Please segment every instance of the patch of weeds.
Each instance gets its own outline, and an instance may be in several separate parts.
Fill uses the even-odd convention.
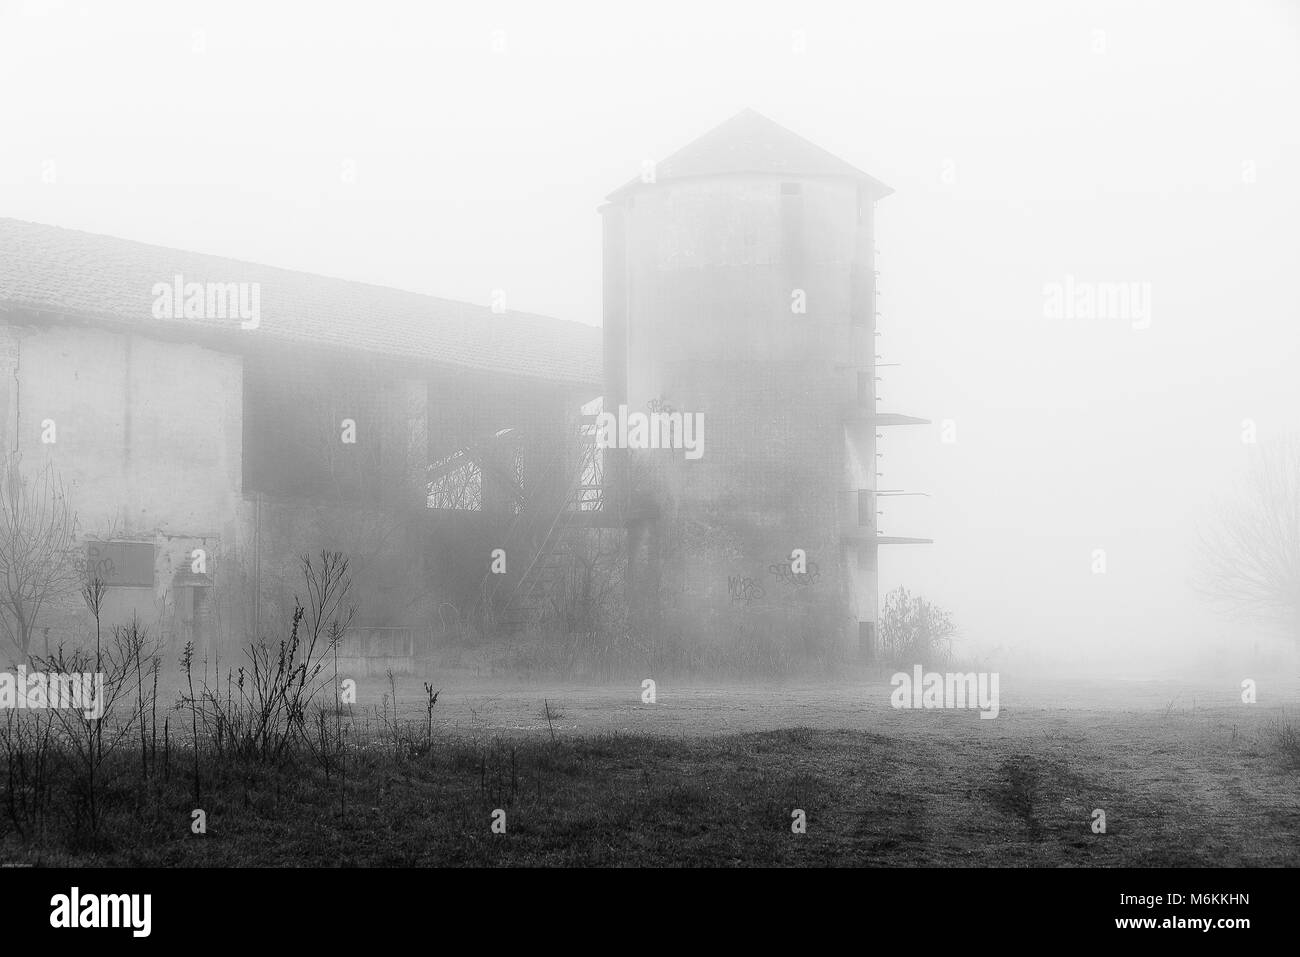
[[[1035,832],[1040,826],[1035,815],[1035,807],[1041,795],[1041,767],[1035,759],[1024,756],[1017,756],[1004,761],[999,769],[1002,780],[1001,803],[1008,810],[1018,816],[1027,827]]]
[[[1300,768],[1300,724],[1288,717],[1282,716],[1272,728],[1273,744],[1276,750],[1290,768]]]

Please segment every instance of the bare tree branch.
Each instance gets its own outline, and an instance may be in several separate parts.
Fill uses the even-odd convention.
[[[1241,492],[1234,500],[1218,504],[1213,518],[1200,532],[1198,573],[1192,584],[1206,599],[1233,614],[1279,626],[1300,641],[1300,437],[1291,437],[1260,447]]]
[[[0,458],[0,630],[24,657],[29,655],[39,617],[46,606],[77,590],[82,583],[82,564],[77,545],[76,515],[71,508],[64,484],[50,463],[32,472],[24,473],[19,455]]]

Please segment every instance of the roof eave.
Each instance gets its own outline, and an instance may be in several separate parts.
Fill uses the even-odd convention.
[[[55,305],[0,299],[0,322],[9,322],[13,316],[27,316],[31,321],[100,326],[109,331],[171,341],[188,341],[221,352],[241,354],[246,350],[226,330],[206,325],[189,328],[145,325],[118,315],[71,309]],[[413,355],[359,347],[336,341],[302,342],[293,338],[271,335],[271,339],[281,345],[298,346],[330,352],[369,356],[429,372],[443,370],[502,377],[598,394],[603,388],[603,380],[599,374],[588,376],[545,375]]]
[[[732,171],[668,177],[649,182],[634,178],[604,197],[607,203],[619,203],[635,193],[650,190],[658,186],[671,183],[725,179],[735,176],[761,176],[775,179],[824,181],[831,180],[851,180],[867,187],[874,202],[895,193],[895,189],[864,172],[855,177],[836,175],[788,173],[760,169],[749,170],[739,169]]]

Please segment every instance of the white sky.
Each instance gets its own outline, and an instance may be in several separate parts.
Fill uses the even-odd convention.
[[[1261,439],[1300,428],[1300,11],[1295,3],[863,3],[447,4],[91,3],[0,0],[0,214],[480,302],[504,287],[511,306],[598,325],[600,293],[599,203],[609,190],[747,105],[878,176],[898,191],[880,204],[882,354],[904,367],[885,371],[882,408],[932,417],[935,427],[887,433],[882,486],[928,489],[933,499],[893,499],[882,524],[886,533],[934,535],[937,545],[886,553],[883,585],[903,581],[953,608],[973,650],[1004,644],[1052,657],[1107,659],[1253,637],[1207,614],[1186,587],[1194,525],[1248,461],[1240,421],[1256,419]],[[1070,273],[1079,280],[1151,283],[1152,327],[1135,332],[1125,321],[1044,319],[1043,286]],[[1107,575],[1091,574],[1092,549],[1107,549]],[[954,420],[958,442],[940,443],[940,420]],[[806,53],[793,53],[795,30],[806,37]]]

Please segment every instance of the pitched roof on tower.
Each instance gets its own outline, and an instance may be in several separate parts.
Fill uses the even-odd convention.
[[[771,174],[805,177],[849,178],[864,183],[877,199],[894,192],[889,186],[826,150],[751,109],[746,108],[655,165],[655,182],[741,173]],[[612,200],[645,183],[639,177],[625,184],[606,197]]]

